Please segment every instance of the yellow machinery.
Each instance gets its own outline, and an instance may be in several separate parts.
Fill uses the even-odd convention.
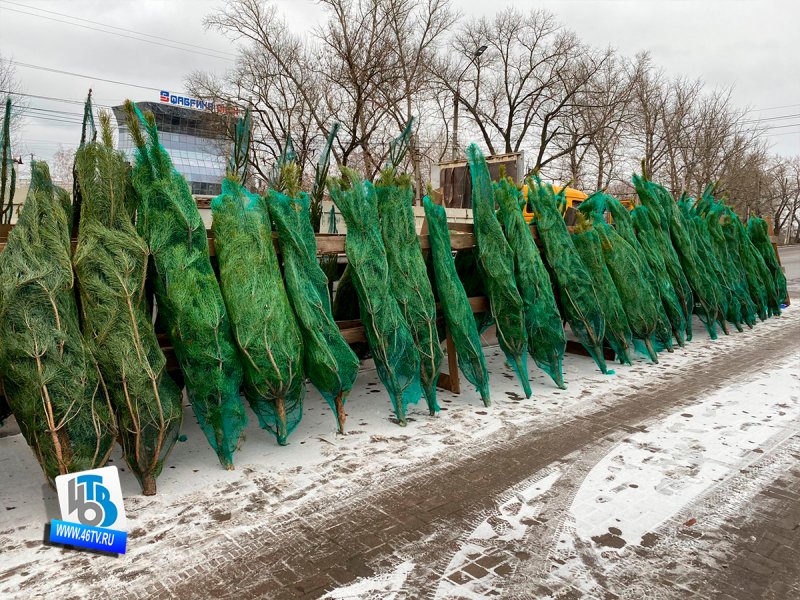
[[[565,194],[565,204],[562,208],[562,217],[568,214],[573,214],[569,209],[577,209],[583,201],[587,199],[588,194],[567,186]],[[523,195],[527,203],[523,208],[523,214],[527,224],[533,220],[534,213],[528,210],[527,200],[528,198],[528,185],[523,185],[522,189]],[[621,204],[629,211],[634,208],[634,201],[630,199],[620,199]],[[553,192],[558,193],[562,190],[562,186],[553,186]]]
[[[567,187],[566,189],[565,196],[566,204],[562,212],[562,216],[564,216],[565,212],[571,208],[576,208],[589,196],[586,194],[573,188]],[[523,185],[522,190],[526,203],[523,209],[523,214],[527,223],[530,223],[535,213],[529,211],[527,206],[528,192],[528,185]],[[562,186],[553,186],[553,192],[558,193],[562,190]]]

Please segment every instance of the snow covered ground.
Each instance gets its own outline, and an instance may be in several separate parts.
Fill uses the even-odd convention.
[[[158,482],[158,496],[144,497],[117,450],[111,461],[120,468],[130,531],[127,555],[116,558],[43,545],[44,524],[59,516],[55,492],[45,483],[34,457],[19,434],[0,437],[0,545],[0,596],[25,597],[55,589],[79,595],[98,585],[108,590],[136,588],[136,574],[152,569],[162,573],[203,559],[220,539],[231,541],[261,525],[281,523],[305,504],[370,492],[361,488],[366,477],[397,478],[436,462],[444,449],[473,447],[515,434],[516,430],[549,427],[595,410],[693,363],[777,330],[789,319],[800,319],[800,310],[791,306],[783,316],[760,324],[754,330],[711,341],[696,320],[694,341],[672,354],[662,353],[657,367],[642,359],[630,367],[615,366],[616,375],[602,375],[589,358],[570,354],[564,362],[568,390],[559,390],[532,363],[528,366],[534,397],[526,399],[497,347],[487,347],[493,406],[486,409],[464,379],[460,396],[439,390],[442,413],[430,418],[423,402],[410,411],[408,427],[402,428],[392,422],[391,404],[374,371],[366,364],[348,401],[347,435],[338,436],[332,412],[312,387],[308,388],[303,419],[286,447],[279,447],[269,433],[259,430],[253,415],[232,472],[221,469],[187,406],[183,429],[188,439],[176,445]],[[749,456],[798,414],[796,362],[767,375],[774,382],[766,389],[764,376],[722,396],[699,399],[696,407],[672,416],[647,431],[632,436],[598,463],[573,501],[568,522],[570,535],[583,539],[609,535],[611,548],[620,537],[626,547],[642,543],[643,537],[686,503],[732,471],[739,458]],[[524,542],[526,525],[536,514],[538,500],[560,476],[555,468],[511,489],[516,500],[498,499],[498,516],[507,522],[499,532],[492,529],[493,520],[474,529],[461,553],[451,558],[451,570],[456,571],[475,547]],[[329,593],[328,598],[370,597],[370,586],[384,590],[378,597],[389,598],[412,564],[400,563],[381,579],[357,582],[348,595],[345,588]],[[792,397],[769,396],[767,389],[795,390]],[[471,597],[451,595],[456,588],[444,584],[438,592],[441,597]],[[693,423],[679,436],[672,436],[672,427]],[[569,553],[568,540],[553,551]],[[581,576],[580,569],[552,577]],[[778,419],[775,403],[787,404]],[[643,515],[638,505],[654,508]]]

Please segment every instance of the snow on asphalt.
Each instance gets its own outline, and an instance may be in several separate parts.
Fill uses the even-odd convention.
[[[587,595],[603,592],[600,583],[616,578],[614,573],[637,556],[636,546],[650,548],[673,531],[664,532],[665,524],[692,526],[696,523],[694,507],[698,499],[724,486],[800,431],[800,358],[796,355],[788,361],[744,383],[731,385],[671,414],[640,433],[633,434],[609,451],[591,470],[580,485],[550,558],[557,567],[549,573],[549,586],[559,590],[559,583],[580,589]],[[734,514],[739,506],[758,492],[764,483],[753,480],[742,490],[736,503],[725,501],[716,507],[717,519],[724,513]],[[680,514],[679,523],[671,523]]]
[[[141,583],[129,573],[135,569],[156,569],[164,572],[203,560],[224,540],[232,540],[270,522],[278,526],[306,506],[325,499],[369,494],[371,486],[387,479],[401,479],[405,474],[423,471],[445,451],[456,449],[463,455],[495,438],[513,437],[519,428],[549,427],[614,403],[617,399],[695,362],[720,354],[757,336],[768,336],[790,319],[800,318],[800,311],[791,306],[782,316],[757,325],[755,329],[710,341],[697,320],[694,341],[673,354],[661,353],[659,366],[638,359],[632,367],[616,367],[616,376],[603,376],[588,357],[568,355],[564,361],[568,390],[560,390],[529,360],[533,398],[526,399],[497,347],[486,347],[493,405],[486,409],[464,379],[460,396],[440,390],[441,416],[429,417],[423,403],[409,411],[409,426],[402,428],[392,422],[391,404],[373,369],[362,370],[347,404],[347,435],[338,436],[332,412],[312,387],[306,395],[304,416],[287,447],[279,447],[271,435],[259,429],[253,416],[240,450],[235,454],[236,470],[227,472],[219,466],[187,405],[183,429],[189,440],[176,445],[158,481],[158,496],[144,497],[117,450],[111,462],[120,468],[129,526],[128,554],[117,559],[42,545],[44,523],[59,517],[55,492],[45,484],[39,466],[20,434],[0,438],[0,547],[4,550],[0,572],[0,596],[28,596],[58,588],[65,593],[85,593],[94,582],[110,589],[134,589]]]

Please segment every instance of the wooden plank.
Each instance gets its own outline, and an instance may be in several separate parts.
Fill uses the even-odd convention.
[[[437,386],[450,391],[455,394],[460,394],[460,375],[457,360],[457,353],[451,336],[449,330],[446,331],[446,346],[448,366],[448,373],[440,373]]]
[[[484,296],[477,297],[470,297],[469,300],[471,308],[473,313],[480,313],[489,311],[490,307],[488,297]]]
[[[344,254],[346,235],[342,234],[316,234],[317,255]],[[475,238],[473,233],[464,231],[451,230],[451,247],[454,251],[475,248]],[[211,256],[216,256],[216,251],[212,231],[207,230],[209,252]],[[426,250],[430,249],[429,235],[419,235],[421,249]],[[277,234],[273,233],[273,241],[277,253],[281,254],[277,239]],[[535,242],[539,243],[538,233],[533,225],[532,230]],[[0,237],[0,252],[6,247],[6,240]],[[72,239],[72,249],[74,250],[78,240]],[[473,226],[469,225],[470,231]]]
[[[344,339],[348,344],[352,344],[367,341],[364,328],[362,325],[356,327],[352,327],[344,329],[340,329],[340,333],[341,333]]]

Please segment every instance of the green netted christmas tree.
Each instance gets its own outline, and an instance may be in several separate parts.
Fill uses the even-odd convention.
[[[413,122],[412,118],[401,135],[390,144],[390,155],[375,187],[382,236],[386,253],[391,283],[391,291],[415,340],[420,359],[420,381],[430,414],[439,413],[439,406],[436,400],[436,386],[439,376],[443,354],[440,346],[436,323],[436,308],[433,293],[417,235],[413,207],[413,190],[410,179],[407,175],[396,173],[406,152]]]
[[[484,156],[476,144],[471,144],[467,149],[467,156],[472,182],[472,203],[477,267],[484,284],[489,301],[491,314],[496,326],[498,343],[521,383],[526,397],[530,397],[531,389],[527,371],[527,356],[528,344],[523,301],[517,289],[515,274],[514,254],[505,237],[496,216],[493,186]]]
[[[222,291],[244,367],[245,396],[259,419],[260,426],[274,433],[279,444],[285,445],[289,436],[301,419],[304,394],[303,347],[301,335],[286,293],[273,241],[269,212],[265,199],[246,190],[241,183],[241,173],[229,173],[222,184],[222,193],[212,201],[214,239],[218,258]],[[283,165],[278,173],[285,187]]]
[[[660,224],[656,215],[647,206],[637,206],[631,214],[635,226],[637,239],[640,243],[641,253],[645,258],[653,274],[657,289],[663,308],[671,326],[672,334],[680,346],[684,346],[687,327],[686,321],[688,308],[685,304],[686,297],[681,298],[674,288],[663,250],[661,238],[659,234]]]
[[[446,213],[444,207],[435,204],[426,196],[422,199],[426,215],[436,287],[447,327],[456,350],[459,368],[467,380],[475,386],[486,406],[491,404],[489,388],[489,377],[477,325],[472,317],[472,311],[467,294],[458,277],[452,253]]]
[[[535,211],[537,231],[542,242],[545,257],[557,284],[563,315],[576,337],[594,360],[603,373],[608,372],[603,352],[603,340],[605,336],[605,319],[592,283],[591,275],[578,254],[565,222],[558,209],[556,196],[549,184],[541,182],[536,176],[527,180],[529,201]]]
[[[788,302],[787,281],[777,257],[776,252],[769,237],[768,230],[768,226],[765,220],[757,217],[752,217],[748,220],[747,229],[750,238],[754,246],[760,254],[770,273],[779,303],[784,303]]]
[[[138,201],[130,180],[130,169],[123,154],[115,151],[113,147],[109,113],[100,113],[102,142],[92,141],[81,145],[75,156],[75,172],[82,199],[79,231],[74,263],[79,285],[84,338],[96,357],[117,418],[124,457],[147,496],[156,493],[156,481],[165,460],[177,440],[182,420],[182,400],[180,390],[165,371],[166,360],[158,344],[145,294],[145,284],[149,252],[147,246],[137,233],[132,221],[132,213]]]
[[[420,375],[420,358],[413,335],[391,291],[392,281],[390,276],[386,253],[380,230],[375,187],[369,182],[365,182],[352,170],[341,167],[342,178],[329,179],[328,185],[331,198],[341,212],[347,226],[345,249],[349,264],[351,281],[357,294],[360,313],[369,347],[379,376],[390,396],[398,422],[403,426],[407,425],[406,411],[409,404],[417,404],[422,394]]]
[[[210,261],[206,230],[186,180],[174,169],[170,158],[158,139],[158,133],[152,113],[145,116],[128,100],[126,106],[128,128],[136,147],[132,181],[141,201],[137,214],[137,230],[147,244],[152,256],[152,281],[155,291],[159,321],[170,336],[174,351],[183,373],[188,397],[200,426],[224,467],[233,468],[233,455],[248,420],[240,396],[242,370],[225,304]],[[144,126],[148,139],[142,134],[140,123]]]
[[[117,431],[112,409],[95,359],[85,344],[80,331],[70,252],[70,231],[69,194],[52,184],[46,163],[35,161],[31,164],[31,180],[27,197],[17,223],[9,235],[7,246],[0,256],[0,375],[7,400],[25,439],[35,454],[51,484],[58,475],[101,467],[105,464],[113,447]]]
[[[358,358],[346,343],[333,319],[327,279],[316,257],[317,249],[312,223],[309,196],[299,191],[299,167],[293,162],[283,167],[286,194],[270,190],[267,196],[268,207],[276,229],[283,260],[283,269],[288,297],[295,314],[303,342],[304,371],[334,411],[340,432],[344,432],[345,415],[344,402],[356,378],[359,366]],[[335,129],[328,139],[322,158],[329,156],[328,150],[335,134]],[[327,170],[327,159],[324,164],[317,165],[317,174]]]
[[[759,251],[752,242],[742,221],[734,213],[732,222],[732,226],[736,231],[736,236],[740,254],[745,265],[748,277],[748,283],[755,303],[758,296],[765,303],[767,316],[779,316],[781,312],[780,303],[771,273]]]
[[[716,339],[716,323],[726,332],[725,313],[720,285],[713,273],[700,255],[700,250],[695,242],[695,228],[667,190],[642,176],[634,174],[632,180],[640,201],[658,216],[663,229],[668,232],[686,278],[691,288],[694,301],[700,305],[695,310],[705,325],[711,338]]]
[[[514,254],[515,274],[519,292],[523,301],[528,350],[535,363],[551,377],[558,387],[565,388],[562,369],[563,357],[566,345],[566,338],[563,324],[554,295],[551,280],[532,235],[531,229],[525,221],[521,208],[521,200],[519,192],[514,184],[505,177],[495,185],[495,198],[499,205],[499,213],[503,223],[506,237]]]
[[[591,275],[593,284],[605,321],[605,340],[615,353],[618,360],[624,364],[631,364],[631,354],[633,350],[632,334],[623,304],[611,274],[605,261],[600,237],[589,220],[582,217],[573,231],[572,238],[578,254]]]

